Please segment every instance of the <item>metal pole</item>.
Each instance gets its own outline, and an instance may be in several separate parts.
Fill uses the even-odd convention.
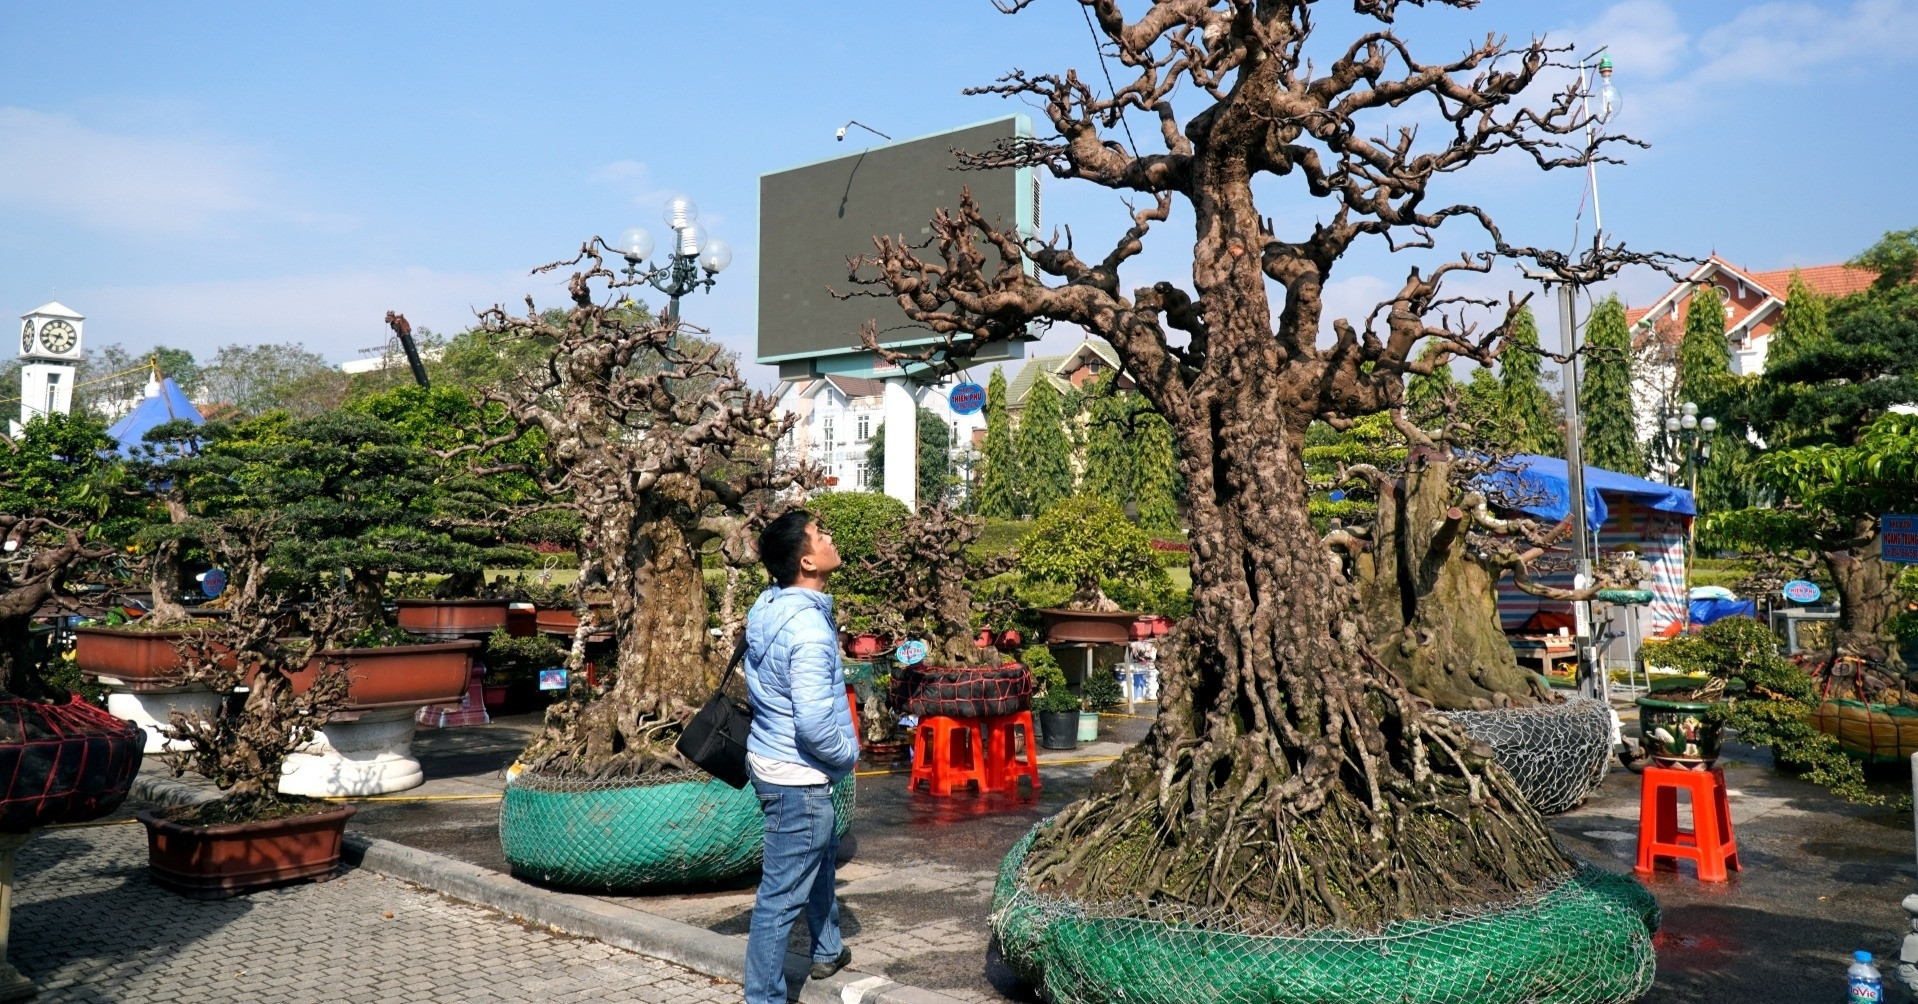
[[[1562,349],[1566,357],[1562,370],[1563,393],[1566,422],[1567,472],[1570,497],[1568,507],[1575,540],[1576,588],[1584,588],[1592,584],[1590,542],[1582,467],[1581,421],[1578,397],[1577,337],[1574,316],[1576,289],[1568,281],[1558,284]],[[1602,699],[1609,699],[1605,676],[1596,665],[1591,648],[1591,612],[1589,601],[1575,601],[1575,648],[1577,655],[1577,680],[1580,691]]]

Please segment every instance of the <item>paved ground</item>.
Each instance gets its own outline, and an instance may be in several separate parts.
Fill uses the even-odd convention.
[[[1650,884],[1664,908],[1657,985],[1645,1000],[1686,1004],[1838,1000],[1851,950],[1859,948],[1894,957],[1906,922],[1898,903],[1916,882],[1911,814],[1851,806],[1773,769],[1764,752],[1732,744],[1725,762],[1745,871],[1723,886],[1703,886],[1687,873],[1656,876]],[[937,798],[907,793],[902,774],[861,776],[858,813],[840,871],[845,931],[858,968],[967,1000],[1034,1000],[990,954],[985,920],[992,880],[1005,850],[1029,827],[1084,791],[1097,768],[1145,732],[1146,719],[1107,718],[1100,743],[1072,753],[1046,755],[1041,795]],[[479,728],[421,732],[416,748],[431,779],[416,799],[362,802],[351,827],[357,831],[505,872],[497,836],[497,792],[535,717],[522,716]],[[1635,851],[1639,777],[1617,768],[1589,803],[1550,822],[1569,848],[1607,868],[1629,870]],[[734,889],[692,894],[605,898],[724,933],[744,933],[753,893],[750,878]],[[1909,790],[1902,778],[1882,782],[1888,792]]]
[[[41,831],[21,850],[17,868],[11,959],[42,987],[37,1003],[190,1001],[196,1004],[372,1004],[615,1001],[654,1002],[739,1001],[739,987],[595,942],[529,929],[499,915],[360,870],[321,884],[298,885],[219,902],[188,901],[149,882],[144,830],[136,823]]]

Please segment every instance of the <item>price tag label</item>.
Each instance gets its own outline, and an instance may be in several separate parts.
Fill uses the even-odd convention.
[[[903,643],[896,649],[895,656],[896,661],[903,665],[917,665],[924,661],[928,653],[928,646],[923,640],[911,639]]]

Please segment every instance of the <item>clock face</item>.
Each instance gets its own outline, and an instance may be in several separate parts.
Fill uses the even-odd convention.
[[[23,323],[22,340],[22,353],[24,354],[31,351],[33,345],[34,331],[33,323],[29,320]]]
[[[73,327],[64,320],[55,319],[44,324],[39,331],[39,341],[50,352],[57,354],[69,353],[77,343],[77,333]]]

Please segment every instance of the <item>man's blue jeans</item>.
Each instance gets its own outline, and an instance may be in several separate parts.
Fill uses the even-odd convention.
[[[843,949],[835,887],[837,837],[831,784],[792,786],[768,784],[755,779],[753,784],[765,814],[764,863],[751,920],[745,967],[745,998],[748,1004],[784,1004],[788,1000],[784,964],[791,929],[802,907],[806,910],[811,936],[811,959],[816,962],[835,961]]]

